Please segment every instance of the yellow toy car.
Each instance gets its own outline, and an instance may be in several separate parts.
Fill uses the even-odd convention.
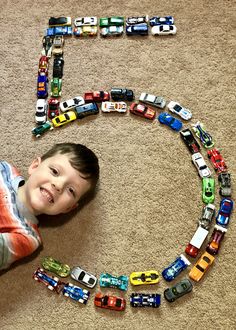
[[[80,37],[95,36],[97,35],[97,26],[83,26],[79,27],[75,27],[73,32],[76,37]]]
[[[74,111],[69,111],[65,113],[55,117],[52,120],[52,124],[53,122],[54,127],[59,127],[68,123],[77,119],[76,115]]]
[[[197,282],[199,282],[205,273],[214,261],[215,260],[214,256],[213,256],[207,252],[205,252],[198,260],[189,273],[189,277],[193,280]]]
[[[153,284],[159,283],[160,277],[159,273],[155,270],[148,270],[150,271],[140,272],[134,272],[130,274],[130,281],[132,285]]]

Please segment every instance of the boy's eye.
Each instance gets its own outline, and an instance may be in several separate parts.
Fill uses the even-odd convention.
[[[58,175],[58,170],[54,168],[50,168],[51,171],[54,175]]]
[[[74,196],[75,196],[75,192],[73,188],[69,188],[69,192]]]

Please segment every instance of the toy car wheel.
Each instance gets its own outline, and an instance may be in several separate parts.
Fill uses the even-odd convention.
[[[49,290],[53,291],[54,289],[54,287],[50,285],[48,287]]]
[[[66,291],[66,293],[64,293],[64,296],[69,297],[69,295]]]
[[[86,295],[89,294],[89,291],[84,289],[83,291]]]
[[[54,277],[52,278],[56,281],[58,281],[60,280],[56,277]]]
[[[79,299],[80,304],[81,303],[85,303],[86,302],[82,299]]]
[[[53,130],[54,128],[52,125],[49,130]]]
[[[34,276],[34,278],[36,281],[40,281],[39,280],[37,276]]]
[[[37,138],[41,137],[41,135],[39,134],[37,134],[36,137]]]
[[[73,287],[73,284],[71,283],[67,284],[71,287]]]

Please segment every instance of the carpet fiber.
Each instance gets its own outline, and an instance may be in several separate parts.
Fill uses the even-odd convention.
[[[195,231],[202,209],[201,182],[191,161],[191,156],[178,134],[156,121],[152,122],[129,114],[102,114],[84,119],[47,133],[39,139],[32,138],[31,130],[34,126],[37,72],[42,43],[42,37],[50,16],[95,16],[174,15],[177,28],[177,36],[155,37],[133,37],[81,39],[67,38],[64,49],[65,64],[61,99],[65,100],[92,90],[109,90],[113,87],[126,87],[133,90],[137,100],[141,92],[164,96],[167,101],[174,100],[191,109],[193,116],[191,121],[184,124],[186,128],[201,120],[214,139],[216,147],[220,149],[228,165],[233,181],[236,173],[235,160],[235,1],[176,0],[154,1],[104,1],[96,3],[89,1],[54,1],[7,0],[1,2],[0,24],[1,30],[1,73],[0,77],[2,106],[0,112],[1,158],[18,166],[27,177],[27,168],[34,157],[43,153],[55,143],[67,141],[85,144],[97,153],[100,161],[101,177],[98,194],[91,202],[73,214],[57,218],[41,217],[40,228],[44,244],[44,248],[0,275],[0,326],[1,330],[42,329],[176,329],[219,329],[230,330],[236,328],[235,285],[236,223],[233,215],[220,252],[213,266],[199,284],[194,284],[193,292],[170,305],[164,300],[163,291],[169,286],[162,277],[158,285],[132,288],[130,284],[127,294],[114,289],[101,291],[123,296],[127,299],[127,310],[121,313],[94,308],[93,300],[95,293],[100,291],[99,285],[91,291],[91,297],[86,307],[52,292],[32,279],[32,274],[44,256],[50,255],[72,266],[79,265],[98,276],[103,272],[119,275],[156,268],[160,272],[182,252]],[[132,291],[145,292],[157,292],[162,294],[162,303],[159,309],[132,309],[129,305],[129,296]],[[216,209],[220,201],[217,178],[214,172],[216,183]],[[208,165],[212,168],[206,156],[206,150],[202,146],[201,151]],[[182,278],[189,277],[186,270],[173,284]],[[50,76],[54,60],[50,60]]]

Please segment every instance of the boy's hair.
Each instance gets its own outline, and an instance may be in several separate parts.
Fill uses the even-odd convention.
[[[94,152],[85,146],[81,144],[71,143],[57,143],[41,157],[42,161],[46,159],[54,156],[57,154],[68,154],[69,161],[72,167],[80,172],[83,176],[83,178],[89,181],[91,185],[90,189],[82,198],[83,200],[88,198],[89,196],[94,194],[95,190],[99,177],[99,166],[98,159]]]

